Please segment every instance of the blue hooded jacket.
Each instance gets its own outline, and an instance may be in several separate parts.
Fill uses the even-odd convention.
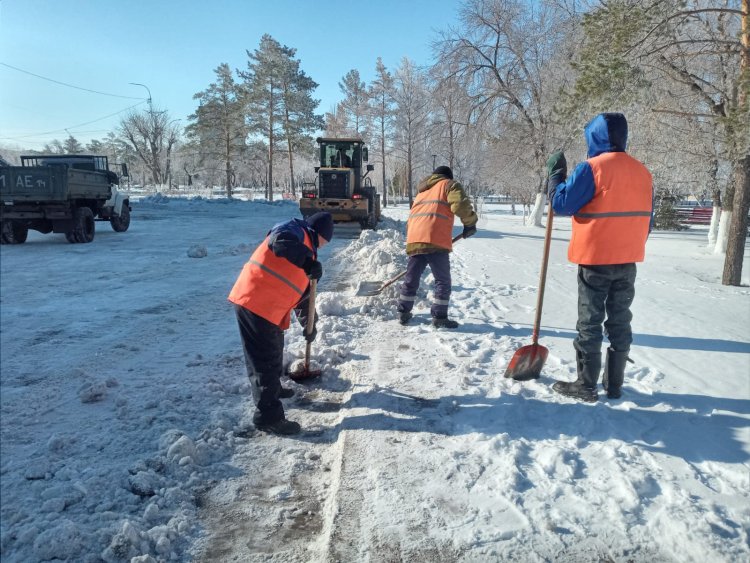
[[[592,169],[587,161],[578,164],[570,176],[566,180],[560,176],[549,177],[548,188],[549,193],[553,190],[552,205],[555,212],[562,215],[573,215],[591,200],[595,194],[595,183]],[[620,113],[602,113],[593,118],[585,127],[585,136],[588,148],[587,158],[592,158],[606,152],[625,152],[627,141],[627,122],[625,116]]]

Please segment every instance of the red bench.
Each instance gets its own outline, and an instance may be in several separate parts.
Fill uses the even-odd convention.
[[[712,217],[713,211],[713,207],[685,206],[675,207],[680,223],[690,225],[709,225]]]

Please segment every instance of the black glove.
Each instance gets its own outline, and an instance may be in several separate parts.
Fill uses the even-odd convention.
[[[306,326],[303,332],[304,332],[304,337],[307,342],[312,343],[315,339],[317,335],[317,329],[315,324],[313,324],[312,330],[308,335]]]
[[[319,280],[322,276],[323,271],[322,264],[318,261],[308,257],[305,261],[303,268],[309,279],[314,280]]]
[[[463,238],[468,238],[476,234],[477,230],[476,225],[471,225],[473,226],[464,226],[462,234]]]
[[[560,176],[559,180],[562,181],[566,179],[567,173],[567,162],[563,151],[557,151],[548,158],[546,165],[548,178],[552,178],[554,176]]]

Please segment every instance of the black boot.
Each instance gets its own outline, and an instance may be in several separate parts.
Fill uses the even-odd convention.
[[[301,427],[299,423],[283,418],[272,423],[260,422],[254,422],[255,426],[258,430],[279,435],[293,435],[299,433],[301,429]]]
[[[402,325],[406,325],[412,319],[413,315],[411,312],[407,311],[401,311],[403,312],[399,312],[399,323]]]
[[[432,323],[435,328],[444,328],[453,329],[458,328],[459,324],[457,321],[449,319],[446,317],[433,317]]]
[[[596,387],[601,369],[601,354],[583,354],[577,351],[577,365],[578,377],[576,381],[572,382],[556,382],[553,386],[553,390],[563,395],[587,402],[595,402],[598,400]]]
[[[616,351],[611,348],[607,348],[606,360],[603,377],[603,386],[607,393],[607,397],[611,399],[619,399],[621,396],[621,389],[624,379],[624,373],[628,357],[628,351]]]
[[[282,386],[279,393],[279,398],[282,399],[290,398],[294,396],[295,395],[295,391],[293,389],[284,387]]]

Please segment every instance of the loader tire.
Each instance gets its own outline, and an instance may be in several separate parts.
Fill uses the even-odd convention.
[[[89,243],[93,241],[95,234],[95,223],[93,213],[89,207],[80,207],[75,209],[74,218],[74,227],[72,231],[65,233],[67,241],[71,243]]]
[[[112,229],[116,232],[124,232],[128,230],[130,223],[130,209],[128,201],[124,201],[122,204],[121,212],[119,216],[114,215],[110,218],[110,222]]]

